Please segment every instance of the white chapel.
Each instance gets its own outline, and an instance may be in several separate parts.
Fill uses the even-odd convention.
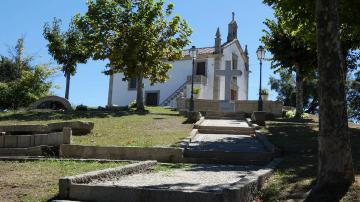
[[[225,41],[222,40],[219,28],[217,29],[215,37],[214,46],[209,47],[197,48],[197,57],[195,62],[194,75],[194,85],[195,99],[210,100],[220,100],[229,102],[233,102],[239,100],[248,100],[249,64],[249,60],[247,48],[243,49],[237,37],[237,31],[238,27],[233,14],[232,20],[229,24],[227,37]],[[169,106],[176,107],[176,100],[181,97],[186,98],[190,98],[192,73],[193,65],[189,50],[183,50],[183,59],[172,62],[173,68],[168,72],[169,78],[165,83],[159,83],[152,86],[147,80],[144,80],[144,101],[146,105],[153,106]],[[136,79],[131,79],[127,81],[123,81],[123,74],[115,74],[110,76],[108,102],[108,106],[125,106],[136,99]]]

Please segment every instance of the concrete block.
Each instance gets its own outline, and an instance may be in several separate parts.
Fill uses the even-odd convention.
[[[0,148],[4,147],[4,135],[0,135]]]
[[[17,147],[22,148],[26,148],[31,147],[31,135],[19,135],[18,138],[18,143]]]
[[[63,133],[49,133],[48,136],[47,145],[56,146],[58,146],[62,144],[63,140],[59,138],[61,137],[59,136]]]
[[[3,125],[5,126],[0,126],[0,132],[5,132],[10,133],[14,135],[19,134],[31,134],[48,132],[49,130],[48,126],[46,125]]]
[[[253,112],[251,117],[253,121],[259,125],[263,126],[265,125],[266,117],[266,112],[264,111],[255,111]]]
[[[59,181],[59,198],[62,199],[69,199],[70,191],[71,182],[71,178],[63,177],[65,178],[60,178]]]
[[[72,142],[72,129],[68,127],[64,127],[63,130],[63,144],[71,144]]]
[[[7,148],[16,148],[17,146],[17,136],[10,135],[6,135],[5,137],[4,135],[4,147]]]
[[[33,141],[35,142],[34,145],[34,146],[47,145],[48,141],[48,135],[46,134],[36,134],[38,135],[34,135],[35,140]]]

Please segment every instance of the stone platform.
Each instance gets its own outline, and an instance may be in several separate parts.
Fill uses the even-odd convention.
[[[60,192],[64,199],[68,199],[84,201],[99,201],[148,202],[169,202],[167,201],[176,202],[192,201],[201,202],[220,202],[251,201],[263,180],[271,173],[272,169],[271,165],[262,168],[254,166],[216,165],[206,164],[189,165],[184,168],[167,170],[159,172],[151,168],[148,162],[144,162],[114,169],[94,172],[78,176],[63,178],[60,181]]]

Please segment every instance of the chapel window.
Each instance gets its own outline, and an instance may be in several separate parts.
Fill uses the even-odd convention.
[[[137,79],[135,78],[130,78],[128,81],[128,90],[136,90],[137,86]]]
[[[232,57],[232,69],[234,70],[238,69],[238,56],[235,54],[233,54]]]
[[[196,68],[196,75],[201,75],[206,76],[206,62],[198,62]]]

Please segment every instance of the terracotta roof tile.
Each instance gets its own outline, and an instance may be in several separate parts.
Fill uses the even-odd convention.
[[[203,48],[197,48],[198,52],[198,55],[209,54],[211,54],[215,52],[215,48],[213,47],[205,47]],[[189,49],[187,50],[183,50],[183,57],[190,56],[190,52]]]

